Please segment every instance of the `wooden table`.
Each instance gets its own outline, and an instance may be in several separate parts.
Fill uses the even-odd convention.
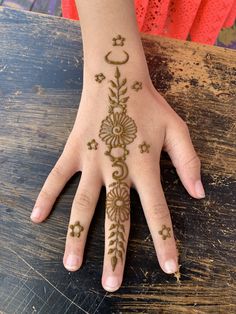
[[[184,190],[168,157],[164,154],[161,161],[163,187],[170,207],[182,265],[180,283],[174,277],[163,273],[157,263],[152,241],[145,220],[137,193],[132,190],[132,223],[124,281],[120,290],[115,293],[106,293],[101,286],[100,279],[102,271],[104,235],[103,231],[105,191],[102,191],[88,239],[83,267],[76,273],[67,272],[62,265],[65,239],[72,200],[81,175],[74,176],[61,195],[52,214],[46,222],[40,225],[32,224],[29,218],[35,199],[45,179],[61,152],[75,119],[82,86],[82,56],[80,27],[78,23],[58,18],[0,8],[0,170],[1,254],[0,258],[1,278],[0,310],[4,313],[181,313],[236,313],[235,283],[236,269],[235,240],[236,150],[235,146],[236,134],[236,51],[157,37],[143,36],[143,41],[152,79],[156,87],[172,106],[188,123],[194,144],[202,162],[203,179],[207,195],[204,200],[194,200]]]

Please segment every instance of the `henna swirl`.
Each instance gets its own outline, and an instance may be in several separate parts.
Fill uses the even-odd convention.
[[[128,175],[128,168],[126,163],[122,160],[116,160],[112,165],[112,167],[118,167],[119,169],[120,170],[116,170],[112,173],[112,177],[114,180],[121,181],[122,181],[126,179]]]

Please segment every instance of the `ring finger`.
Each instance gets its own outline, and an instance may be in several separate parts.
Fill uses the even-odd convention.
[[[159,169],[150,173],[139,174],[139,176],[133,179],[134,184],[139,194],[142,205],[144,212],[153,240],[155,248],[159,263],[164,272],[169,273],[175,273],[178,269],[178,254],[175,241],[171,219],[170,213],[167,205],[160,181]]]
[[[102,183],[100,175],[91,167],[87,167],[83,170],[81,178],[72,206],[71,213],[67,235],[65,250],[63,261],[65,268],[71,271],[75,271],[80,268],[83,260],[84,249],[89,228],[96,206],[99,196],[101,188]]]

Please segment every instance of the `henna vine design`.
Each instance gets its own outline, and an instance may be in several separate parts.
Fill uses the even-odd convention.
[[[149,151],[150,145],[148,144],[144,141],[143,143],[139,145],[140,151],[142,153],[146,153],[144,152],[149,153]]]
[[[84,229],[83,225],[82,227],[79,221],[78,221],[76,222],[75,223],[70,225],[70,229],[72,230],[70,233],[70,234],[72,237],[76,237],[79,238],[81,233]]]
[[[104,74],[102,73],[98,73],[100,74],[96,74],[95,77],[95,81],[98,81],[96,82],[101,83],[105,78]]]
[[[137,135],[137,127],[133,119],[127,115],[127,105],[129,98],[127,94],[128,89],[126,78],[122,78],[119,66],[127,63],[129,59],[129,53],[123,50],[124,57],[117,60],[111,59],[112,50],[106,54],[105,59],[106,63],[113,65],[116,65],[113,79],[109,81],[110,86],[109,89],[108,102],[109,100],[108,114],[104,120],[102,120],[99,133],[99,137],[106,145],[107,149],[105,153],[109,158],[112,164],[115,169],[112,174],[112,179],[114,180],[109,186],[110,189],[107,194],[106,201],[106,212],[108,219],[112,222],[109,231],[109,247],[108,254],[111,255],[111,261],[112,269],[114,272],[119,258],[123,263],[123,255],[125,252],[125,245],[126,241],[125,232],[125,227],[124,223],[129,220],[130,209],[129,185],[124,181],[127,179],[129,171],[126,163],[126,159],[129,152],[126,146],[134,141]],[[126,39],[119,35],[115,38],[113,38],[113,46],[123,46]]]
[[[94,150],[92,149],[97,150],[98,144],[94,138],[93,140],[87,143],[89,151],[90,150]]]
[[[137,92],[138,91],[141,89],[142,89],[142,82],[135,81],[133,85],[130,87],[133,89]]]
[[[166,225],[162,225],[162,230],[161,230],[158,232],[162,237],[163,240],[167,240],[166,239],[171,237],[170,230],[171,232],[171,228],[169,227],[164,226]]]
[[[117,35],[117,37],[112,39],[113,43],[113,46],[124,46],[125,37],[124,39],[121,35]]]

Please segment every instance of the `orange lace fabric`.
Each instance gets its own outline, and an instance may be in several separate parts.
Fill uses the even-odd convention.
[[[230,27],[234,24],[236,16],[236,0],[135,0],[136,14],[140,32],[164,36],[186,40],[189,35],[191,40],[196,42],[213,45],[214,44],[221,29],[225,27]],[[62,0],[62,11],[64,17],[72,19],[79,19],[75,4],[75,0]]]

